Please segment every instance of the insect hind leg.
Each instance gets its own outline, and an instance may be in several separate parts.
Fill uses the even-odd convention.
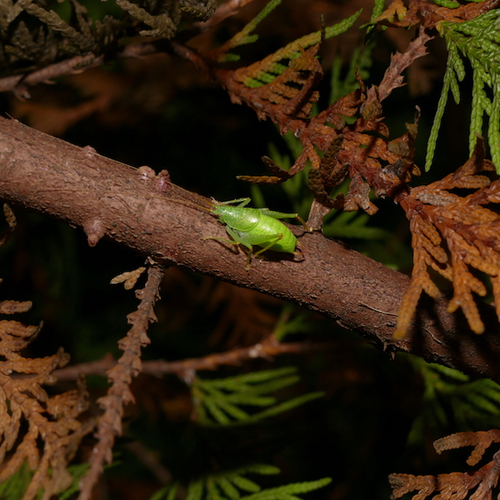
[[[280,234],[268,244],[264,247],[257,251],[254,255],[257,256],[266,251],[272,249],[273,246],[284,237],[282,233],[278,233]]]
[[[243,240],[239,234],[230,227],[226,225],[226,230],[230,236],[234,239],[233,244],[240,244],[244,246],[248,249],[247,256],[246,266],[245,267],[248,272],[251,268],[251,260],[253,253],[253,246],[247,242]],[[256,256],[260,251],[255,254]]]

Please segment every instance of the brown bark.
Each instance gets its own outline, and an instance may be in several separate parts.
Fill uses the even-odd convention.
[[[80,148],[29,128],[16,121],[0,118],[0,199],[52,216],[84,229],[90,245],[95,245],[103,235],[146,255],[291,301],[332,318],[345,328],[359,332],[371,342],[390,352],[404,351],[423,356],[427,360],[460,369],[476,376],[488,377],[500,382],[500,346],[498,321],[491,306],[481,308],[488,332],[480,336],[473,334],[460,314],[449,315],[446,311],[446,301],[421,300],[418,315],[406,337],[400,341],[392,340],[399,304],[409,281],[407,276],[391,270],[339,243],[325,238],[320,233],[308,234],[295,227],[303,252],[302,258],[284,254],[269,254],[268,260],[253,259],[251,271],[245,270],[245,255],[214,240],[202,240],[206,236],[226,237],[225,230],[215,217],[198,209],[175,201],[193,199],[193,195],[171,183],[165,172],[156,176],[147,168],[136,169],[101,156],[90,148]]]

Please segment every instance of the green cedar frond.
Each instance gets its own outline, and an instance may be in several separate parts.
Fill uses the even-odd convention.
[[[356,72],[358,72],[362,80],[368,79],[369,75],[369,69],[373,64],[372,52],[375,46],[374,44],[370,44],[363,47],[357,47],[351,57],[351,60],[345,77],[341,79],[342,59],[339,55],[334,59],[330,83],[331,90],[329,100],[330,105],[355,90],[359,88],[359,83],[356,77]]]
[[[75,493],[79,492],[79,486],[81,481],[87,472],[90,467],[90,463],[86,462],[82,462],[84,463],[72,465],[68,467],[68,471],[71,475],[73,479],[72,485],[65,491],[58,496],[58,500],[69,500],[70,498],[74,498]]]
[[[446,42],[449,54],[446,72],[444,78],[443,87],[436,114],[429,138],[425,167],[428,171],[432,163],[440,126],[450,89],[456,103],[460,101],[460,93],[459,84],[465,76],[466,72],[462,56],[468,60],[472,69],[473,89],[471,118],[469,132],[469,147],[471,155],[478,135],[482,135],[485,122],[485,115],[489,116],[487,133],[491,156],[499,174],[500,172],[500,11],[496,9],[488,12],[469,21],[460,23],[442,22],[438,24],[438,30]]]
[[[289,44],[268,57],[258,64],[263,64],[262,70],[255,78],[255,82],[250,79],[245,80],[244,84],[251,88],[260,86],[270,82],[287,68],[283,61],[298,58],[303,50],[320,42],[322,34],[319,31],[305,36]],[[256,28],[258,24],[270,14],[281,2],[281,0],[271,0],[258,15],[239,32],[218,49],[216,59],[218,63],[238,60],[239,56],[228,51],[238,46],[255,42],[259,36],[255,34],[251,34]],[[361,10],[336,25],[326,28],[324,37],[327,39],[336,36],[348,30],[355,22],[361,13]]]
[[[301,500],[297,496],[323,487],[331,482],[331,478],[324,478],[319,480],[295,483],[262,490],[256,482],[247,478],[248,474],[270,475],[279,474],[281,470],[276,467],[264,464],[252,464],[237,469],[203,477],[192,481],[188,484],[186,500],[200,500],[204,499],[219,500]],[[174,483],[161,489],[152,496],[149,500],[174,500],[179,484]]]
[[[500,415],[500,386],[491,380],[487,379],[477,380],[471,382],[468,376],[456,370],[436,364],[429,364],[419,358],[412,358],[412,363],[424,379],[424,391],[421,412],[414,422],[408,438],[409,443],[416,443],[421,442],[426,431],[430,429],[437,435],[442,434],[444,428],[450,424],[450,417],[454,427],[461,431],[475,430],[495,426],[495,422]]]
[[[302,405],[308,402],[313,400],[318,399],[324,396],[324,392],[319,391],[317,392],[309,393],[302,396],[297,397],[274,406],[260,412],[252,416],[249,420],[254,422],[266,418],[280,414]]]
[[[376,27],[375,21],[383,12],[385,8],[385,0],[374,0],[374,5],[370,19],[370,22],[360,27],[362,29],[367,28],[366,34],[368,38],[374,31]],[[384,26],[383,29],[387,29]]]
[[[323,487],[331,482],[331,478],[324,478],[319,480],[299,483],[295,483],[263,491],[259,493],[241,498],[241,500],[288,500],[297,499],[296,494],[303,494]]]
[[[34,472],[30,471],[28,464],[24,463],[14,474],[0,485],[0,498],[7,500],[19,500],[23,497],[24,493],[31,481]]]
[[[228,52],[229,50],[241,45],[252,43],[258,39],[258,35],[251,35],[261,21],[267,17],[270,13],[275,8],[281,3],[281,0],[272,0],[267,3],[263,10],[239,32],[236,34],[221,47],[217,50],[220,54],[217,59],[217,62],[223,62],[239,60],[240,56]]]
[[[317,398],[322,397],[323,393],[318,392],[302,395],[280,403],[276,399],[272,394],[281,389],[293,385],[299,381],[295,367],[289,367],[251,373],[239,376],[212,380],[197,379],[192,386],[193,397],[197,407],[198,420],[202,423],[208,425],[225,425],[250,423],[282,413]],[[259,412],[250,413],[246,408],[259,407],[266,408]]]
[[[440,6],[451,9],[455,9],[462,5],[458,2],[454,0],[433,0],[434,3]],[[467,2],[472,3],[478,3],[484,1],[482,0],[466,0]]]
[[[188,491],[187,493],[186,500],[202,500],[203,496],[203,494],[204,484],[202,480],[195,480],[197,481],[192,481],[189,485]]]
[[[249,67],[246,73],[246,77],[242,83],[249,88],[256,88],[271,82],[288,67],[284,62],[298,58],[302,53],[302,51],[320,42],[322,38],[322,32],[318,31],[300,38],[290,43],[257,63]],[[332,26],[326,27],[324,31],[324,38],[327,39],[341,34],[348,30],[356,22],[362,11],[359,11],[337,24]],[[256,71],[251,71],[253,66]]]
[[[26,461],[15,473],[0,485],[0,498],[3,500],[21,500],[27,488],[30,483],[35,471],[31,471]],[[71,474],[73,481],[69,488],[58,495],[58,500],[67,500],[73,497],[78,490],[80,481],[84,477],[90,466],[88,462],[69,466],[67,470]],[[40,489],[39,494],[40,498],[44,489]]]
[[[326,237],[349,238],[353,238],[371,240],[388,238],[389,232],[385,229],[369,226],[371,216],[365,213],[355,212],[337,212],[333,211],[325,218],[331,222],[323,226],[323,233]]]
[[[174,500],[176,497],[177,491],[179,487],[179,483],[175,482],[164,487],[157,491],[151,496],[149,500]]]
[[[272,334],[278,342],[283,342],[285,338],[289,335],[300,333],[307,333],[311,332],[310,312],[297,312],[295,307],[290,304],[285,304],[278,320]]]
[[[454,9],[460,6],[460,3],[457,2],[453,0],[433,0],[434,3],[442,7],[448,8],[450,9]]]
[[[383,12],[385,8],[385,0],[374,0],[374,7],[371,16],[370,22],[373,23]]]

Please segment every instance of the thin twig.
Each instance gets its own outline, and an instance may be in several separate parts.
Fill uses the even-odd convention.
[[[132,441],[126,445],[129,450],[152,472],[161,485],[165,485],[172,481],[172,475],[168,469],[164,467],[159,458],[158,454],[150,450],[139,441]]]
[[[194,358],[177,361],[153,360],[143,362],[141,373],[159,377],[169,374],[176,374],[182,377],[184,373],[188,372],[206,370],[214,370],[223,365],[237,365],[249,359],[262,358],[267,359],[286,354],[304,354],[312,352],[319,352],[339,347],[339,343],[335,341],[323,342],[304,342],[280,343],[272,336],[256,344],[246,347],[234,349],[221,353],[217,353],[198,358]],[[58,380],[76,380],[80,374],[105,376],[106,372],[113,368],[117,363],[109,353],[103,359],[66,367],[53,372]]]
[[[0,92],[12,91],[21,99],[26,99],[30,97],[27,87],[42,83],[48,83],[53,79],[82,72],[82,71],[102,65],[105,61],[104,55],[97,56],[93,54],[89,54],[84,56],[77,56],[45,67],[28,74],[23,74],[11,76],[0,79]],[[141,57],[163,51],[159,47],[160,44],[149,43],[129,45],[115,55],[120,59]]]

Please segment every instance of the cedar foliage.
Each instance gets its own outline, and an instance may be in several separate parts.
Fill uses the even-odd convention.
[[[438,476],[417,476],[406,474],[392,474],[389,478],[393,491],[391,498],[396,499],[412,491],[419,491],[413,496],[413,500],[422,500],[438,492],[434,498],[454,498],[461,500],[468,497],[474,500],[488,499],[492,497],[492,491],[497,485],[500,473],[498,462],[500,457],[497,451],[491,461],[474,472],[442,474]],[[435,441],[434,446],[438,453],[463,447],[473,446],[474,448],[467,460],[467,465],[474,466],[478,464],[486,451],[492,444],[500,442],[500,431],[495,429],[488,431],[457,433]]]
[[[362,15],[360,11],[331,26],[299,38],[257,62],[229,70],[223,63],[239,61],[237,49],[257,41],[256,28],[280,2],[275,0],[226,42],[210,51],[196,51],[184,43],[190,34],[182,25],[210,19],[216,2],[187,0],[170,2],[115,0],[122,15],[94,20],[83,5],[74,0],[67,18],[31,0],[0,0],[0,88],[12,91],[18,98],[29,98],[28,86],[102,64],[106,56],[116,59],[167,50],[189,60],[226,90],[233,103],[247,105],[259,118],[272,120],[282,135],[291,134],[301,143],[296,156],[285,169],[277,153],[263,159],[271,175],[241,175],[239,179],[258,184],[293,183],[294,177],[306,179],[313,200],[307,226],[320,230],[330,210],[362,211],[371,216],[379,210],[372,196],[392,198],[404,211],[410,222],[414,260],[412,279],[401,307],[395,336],[403,337],[413,318],[422,291],[435,298],[441,295],[429,269],[453,283],[453,296],[448,306],[451,312],[461,308],[473,332],[482,333],[484,328],[473,294],[487,296],[488,286],[476,276],[474,269],[490,278],[499,319],[500,315],[498,215],[486,206],[498,203],[498,181],[492,174],[500,162],[500,97],[498,93],[498,0],[470,2],[410,0],[408,6],[396,0],[384,11],[382,2],[376,0],[368,33],[382,26],[417,28],[415,37],[404,52],[394,55],[379,85],[366,85],[361,67],[344,82],[347,89],[321,111],[318,86],[325,73],[318,57],[324,41],[350,30]],[[102,413],[97,422],[82,417],[88,406],[84,382],[74,390],[50,397],[41,386],[55,383],[53,372],[69,362],[62,350],[52,356],[31,359],[21,355],[40,330],[8,319],[0,324],[0,351],[3,377],[1,415],[0,480],[24,471],[25,461],[33,473],[23,499],[35,498],[40,489],[45,499],[76,485],[67,467],[75,455],[82,438],[97,427],[89,469],[79,484],[81,499],[89,498],[106,462],[111,463],[114,440],[122,435],[125,406],[136,401],[130,385],[142,370],[141,350],[151,343],[146,332],[156,317],[153,309],[165,269],[150,260],[145,267],[119,275],[114,281],[132,289],[147,267],[146,286],[135,293],[141,304],[127,319],[132,326],[118,346],[124,353],[107,372],[110,388],[98,401]],[[240,307],[226,308],[224,322],[244,330],[252,320],[252,330],[267,330],[267,336],[258,344],[168,366],[188,384],[194,404],[192,418],[207,426],[249,425],[294,409],[321,396],[313,391],[278,402],[274,393],[298,382],[293,367],[214,379],[201,379],[197,370],[237,364],[257,356],[274,356],[282,352],[306,352],[307,347],[280,344],[287,334],[308,330],[303,317],[289,318],[271,332],[265,308],[252,304],[260,316],[242,323]],[[433,28],[446,42],[449,53],[441,98],[430,135],[426,168],[431,165],[449,90],[458,104],[467,58],[473,69],[472,111],[470,125],[471,158],[455,172],[434,183],[411,188],[410,181],[421,173],[414,159],[420,112],[400,137],[392,138],[382,104],[403,82],[402,72],[426,55]],[[184,486],[173,480],[153,498],[172,498],[184,492],[190,498],[292,498],[329,484],[328,478],[263,489],[245,475],[276,473],[274,467],[254,464],[186,481]],[[442,497],[464,498],[475,487],[474,499],[489,498],[498,480],[498,457],[472,473],[455,473],[436,476],[390,475],[394,499],[416,489],[418,500],[439,491]],[[468,465],[477,466],[487,447],[500,441],[497,431],[458,433],[436,441],[437,452],[465,446],[475,446]],[[4,300],[0,305],[2,315],[28,311],[30,303]],[[135,35],[150,37],[147,42],[127,45],[124,40]],[[79,113],[80,118],[104,105],[98,100]],[[487,158],[482,134],[486,126],[491,163]],[[5,208],[9,228],[16,226],[12,213]],[[494,403],[498,393],[493,389],[484,392]],[[228,2],[229,9],[237,10],[236,2]]]

